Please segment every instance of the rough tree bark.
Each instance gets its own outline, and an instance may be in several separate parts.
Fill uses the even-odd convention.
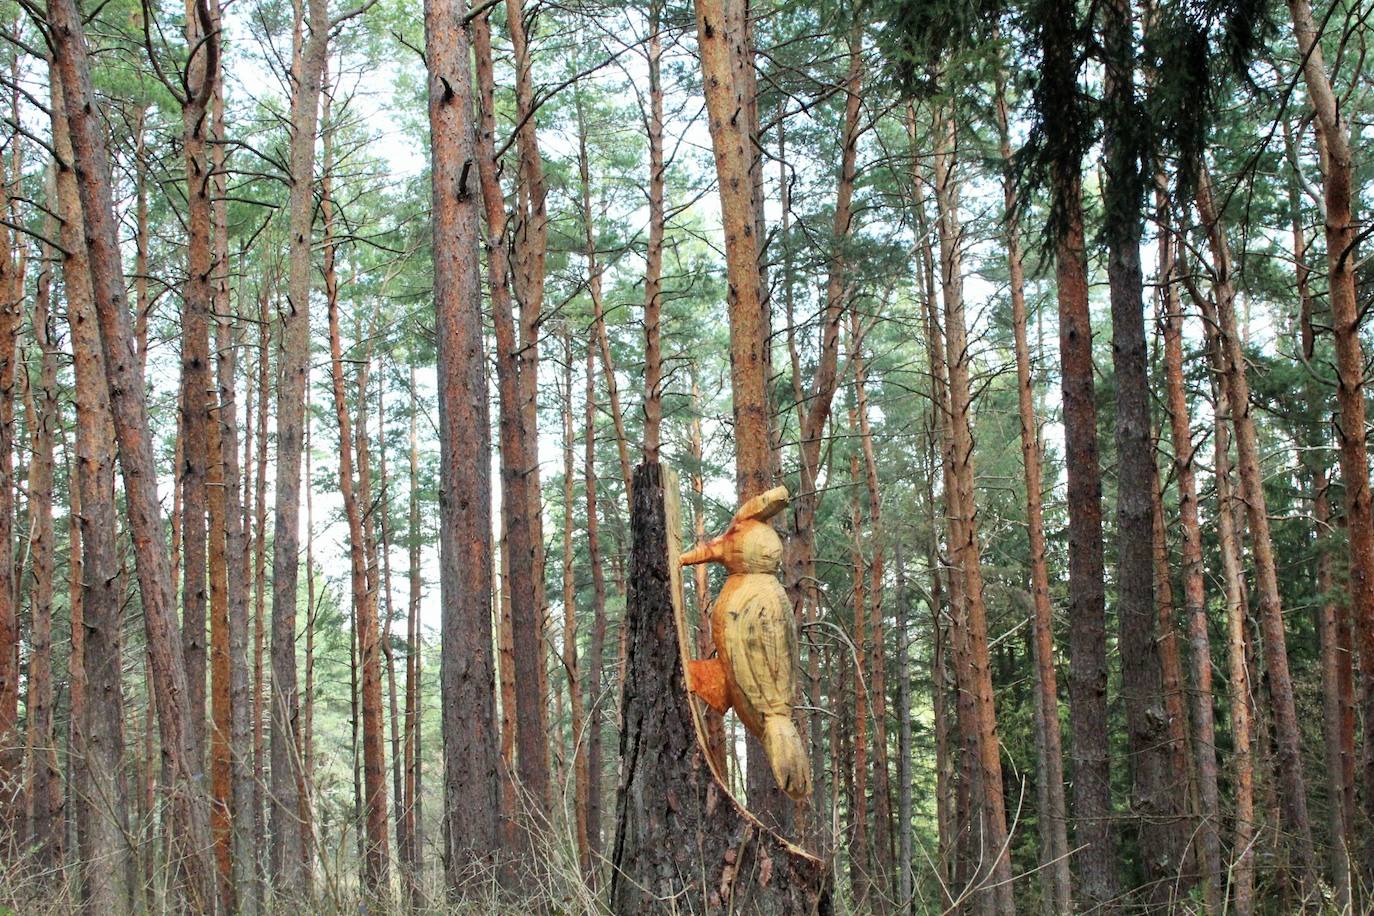
[[[56,690],[53,667],[53,641],[55,532],[53,518],[54,455],[60,411],[57,399],[56,357],[51,310],[52,278],[50,253],[46,252],[33,296],[32,327],[39,354],[39,366],[32,384],[33,402],[29,410],[31,457],[27,482],[31,587],[29,592],[30,644],[26,706],[30,753],[27,798],[30,809],[30,837],[32,862],[45,876],[40,879],[51,882],[62,865],[65,851],[65,819],[63,783],[58,763],[55,717]]]
[[[1104,52],[1104,220],[1112,331],[1112,358],[1115,375],[1115,441],[1117,453],[1116,591],[1123,698],[1129,750],[1130,804],[1141,851],[1142,901],[1157,906],[1168,905],[1185,848],[1174,800],[1187,795],[1170,784],[1166,713],[1164,707],[1154,588],[1153,496],[1156,474],[1150,420],[1150,403],[1140,250],[1144,185],[1134,124],[1142,115],[1135,101],[1135,50],[1131,0],[1110,0],[1102,6],[1101,38]]]
[[[634,481],[633,538],[626,626],[630,629],[623,703],[624,722],[620,751],[622,766],[610,900],[616,914],[669,913],[685,908],[694,913],[822,914],[831,912],[829,880],[822,863],[769,831],[730,795],[711,765],[686,687],[682,655],[688,651],[686,632],[674,623],[683,620],[677,548],[678,528],[676,479],[659,465],[646,463],[637,468]]]
[[[82,665],[87,694],[78,724],[83,765],[77,770],[76,801],[83,905],[92,913],[116,913],[134,905],[130,869],[132,862],[128,843],[127,782],[123,773],[124,731],[121,643],[122,617],[115,494],[115,435],[94,308],[80,200],[66,120],[60,73],[50,71],[53,146],[58,161],[56,179],[67,318],[72,340],[76,414],[74,511],[79,522],[80,552],[72,561],[80,564]]]
[[[270,725],[270,872],[275,892],[289,898],[304,892],[305,841],[299,813],[304,775],[300,753],[300,733],[296,651],[300,497],[305,394],[310,364],[310,293],[312,265],[314,161],[319,107],[330,29],[327,0],[307,0],[304,11],[306,32],[292,93],[290,122],[287,309],[283,319],[276,420],[277,446],[273,550]]]
[[[445,811],[444,832],[446,883],[452,895],[489,872],[498,857],[498,771],[491,627],[492,568],[490,472],[486,461],[470,461],[471,454],[489,454],[487,385],[481,328],[480,223],[476,188],[469,171],[477,156],[469,43],[461,0],[426,0],[425,12],[433,197],[434,266],[440,438],[440,574],[443,645],[441,663]]]
[[[181,893],[189,909],[208,909],[214,905],[213,869],[205,852],[210,848],[209,813],[190,728],[191,709],[173,598],[173,581],[161,523],[153,445],[127,301],[105,139],[90,79],[90,68],[81,17],[74,0],[55,0],[47,6],[55,62],[66,94],[66,111],[86,235],[93,295],[118,445],[128,517],[140,587],[149,660],[156,692],[163,760],[168,774],[171,860],[180,862]]]

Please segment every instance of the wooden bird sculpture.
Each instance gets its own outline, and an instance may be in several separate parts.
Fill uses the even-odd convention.
[[[782,541],[768,520],[789,504],[788,489],[779,486],[747,501],[738,511],[727,530],[717,538],[680,556],[682,566],[715,561],[724,565],[729,575],[710,610],[716,658],[690,661],[688,669],[689,688],[720,714],[733,708],[746,728],[761,740],[778,784],[793,800],[807,797],[811,789],[810,767],[806,749],[792,717],[798,659],[798,642],[792,606],[777,575],[783,552]]]

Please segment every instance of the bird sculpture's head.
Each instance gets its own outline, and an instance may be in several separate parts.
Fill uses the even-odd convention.
[[[782,560],[782,541],[768,520],[788,505],[789,497],[787,488],[779,486],[749,500],[738,511],[727,530],[720,536],[682,555],[681,562],[683,566],[716,561],[724,565],[729,573],[776,573]]]

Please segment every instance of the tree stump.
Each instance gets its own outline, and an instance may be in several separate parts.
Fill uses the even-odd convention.
[[[830,874],[822,861],[764,827],[730,792],[706,752],[700,710],[688,693],[683,664],[685,654],[679,557],[678,495],[675,474],[657,463],[644,463],[635,470],[632,513],[632,548],[626,618],[629,627],[620,752],[621,770],[611,886],[611,907],[616,914],[674,913],[831,914]]]

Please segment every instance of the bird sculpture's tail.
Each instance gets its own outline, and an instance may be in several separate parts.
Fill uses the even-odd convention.
[[[765,719],[762,741],[777,781],[787,795],[796,801],[809,796],[811,789],[810,763],[805,746],[791,717],[780,715],[769,715]]]

